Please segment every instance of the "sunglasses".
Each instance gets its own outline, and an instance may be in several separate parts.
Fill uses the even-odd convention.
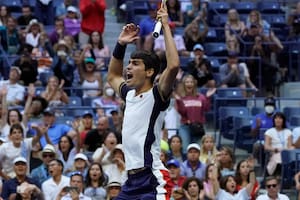
[[[265,186],[269,189],[273,187],[273,188],[277,187],[277,184],[269,184],[271,185],[267,185]]]
[[[50,158],[54,158],[54,155],[52,154],[43,154],[42,157],[44,158],[49,157]]]

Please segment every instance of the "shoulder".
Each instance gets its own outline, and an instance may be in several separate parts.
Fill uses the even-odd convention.
[[[280,199],[285,200],[289,200],[289,197],[287,195],[283,194],[279,194],[279,199],[282,200]]]

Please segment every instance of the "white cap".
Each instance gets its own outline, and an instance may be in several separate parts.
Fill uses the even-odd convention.
[[[56,152],[54,146],[50,144],[46,144],[43,149],[42,152],[43,153],[54,153],[55,155]]]
[[[27,164],[27,160],[23,157],[19,156],[20,157],[16,157],[13,161],[14,165],[15,164],[18,162],[22,162]]]
[[[11,66],[10,70],[14,69],[15,70],[16,70],[19,75],[20,76],[22,72],[21,71],[19,67],[15,66]]]
[[[68,12],[72,12],[77,13],[77,8],[73,6],[68,6],[67,9]]]
[[[81,159],[85,161],[88,161],[88,159],[86,155],[82,153],[77,153],[75,156],[74,160],[79,159]]]
[[[3,137],[0,137],[0,141],[3,143],[7,142],[5,141],[7,140]]]
[[[196,143],[192,143],[188,145],[187,150],[188,151],[193,148],[198,150],[199,152],[200,150],[200,145]]]

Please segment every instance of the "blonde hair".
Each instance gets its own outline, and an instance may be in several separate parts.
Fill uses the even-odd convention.
[[[182,80],[183,88],[183,96],[186,96],[187,94],[185,85],[185,81],[189,78],[191,78],[194,84],[194,86],[193,90],[192,95],[195,96],[198,94],[197,87],[197,81],[192,75],[188,74],[184,76]]]
[[[211,139],[213,141],[214,145],[212,150],[211,155],[213,158],[216,158],[216,156],[218,152],[218,151],[215,145],[215,141],[213,136],[211,135],[204,135],[201,139],[201,145],[200,158],[201,160],[205,158],[208,158],[208,151],[204,148],[204,144],[207,139]]]

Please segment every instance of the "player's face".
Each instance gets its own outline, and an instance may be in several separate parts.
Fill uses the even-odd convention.
[[[145,83],[146,75],[145,65],[142,59],[130,59],[129,64],[126,69],[126,82],[129,87],[139,88],[143,87],[144,83]]]

